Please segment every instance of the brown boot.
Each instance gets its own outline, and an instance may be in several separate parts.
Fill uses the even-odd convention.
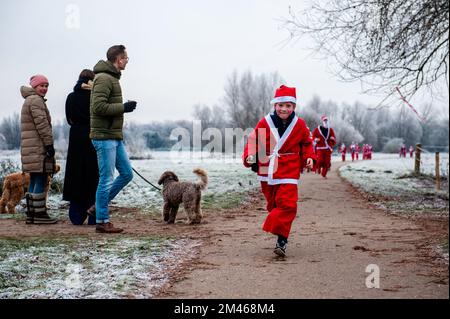
[[[96,232],[99,233],[120,233],[124,230],[121,228],[115,228],[111,222],[106,222],[108,223],[97,223],[96,226]]]

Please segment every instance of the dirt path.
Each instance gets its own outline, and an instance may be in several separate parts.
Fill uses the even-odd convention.
[[[373,208],[350,186],[337,175],[337,169],[342,164],[334,164],[327,180],[313,174],[305,174],[301,178],[299,212],[293,225],[286,259],[278,259],[272,252],[275,242],[275,237],[260,230],[265,214],[264,203],[259,196],[254,197],[244,210],[234,210],[212,216],[213,212],[207,212],[208,223],[203,227],[206,243],[201,250],[198,260],[190,265],[183,274],[160,294],[160,298],[449,298],[448,279],[448,267],[434,258],[431,249],[437,240],[436,231],[440,237],[448,231],[448,219],[436,228],[436,223],[422,223],[391,215]],[[366,267],[371,264],[378,265],[380,276],[380,289],[370,289],[366,288]]]
[[[243,207],[231,210],[206,210],[204,223],[193,226],[183,224],[183,212],[175,225],[165,225],[159,216],[148,216],[136,213],[137,209],[112,208],[112,219],[117,226],[125,227],[125,236],[159,235],[193,239],[202,243],[193,258],[176,267],[171,274],[171,281],[160,290],[157,298],[449,298],[448,281],[448,265],[440,263],[430,253],[433,246],[444,236],[448,236],[448,220],[418,222],[394,216],[373,208],[350,186],[337,175],[338,164],[334,164],[327,181],[312,173],[301,176],[299,212],[293,226],[286,259],[278,259],[273,253],[275,237],[262,231],[261,226],[266,214],[263,199],[258,191]],[[99,238],[123,235],[96,234],[92,226],[73,226],[66,220],[50,226],[36,225],[26,225],[22,219],[0,219],[0,237],[24,238],[38,236],[85,236],[89,238]],[[380,289],[368,289],[365,284],[367,275],[366,268],[369,264],[377,264],[380,272]],[[117,211],[121,211],[121,217],[117,216]]]

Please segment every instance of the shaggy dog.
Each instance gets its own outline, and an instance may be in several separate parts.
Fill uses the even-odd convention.
[[[179,206],[182,202],[185,211],[186,211],[188,219],[187,224],[196,224],[201,222],[202,218],[202,214],[200,205],[201,197],[201,190],[205,189],[208,183],[207,173],[203,169],[197,168],[192,171],[201,179],[197,183],[187,182],[180,182],[176,174],[170,171],[167,171],[162,174],[158,182],[159,185],[163,184],[163,196],[164,200],[163,215],[164,221],[168,223],[174,223],[175,221]]]
[[[12,214],[16,212],[15,208],[24,197],[28,189],[30,182],[30,173],[17,172],[5,176],[3,184],[3,191],[2,196],[0,200],[0,213],[7,213]],[[51,176],[49,174],[44,192],[47,193],[50,185],[51,180]],[[59,172],[60,168],[59,164],[56,164],[56,171],[55,173]]]

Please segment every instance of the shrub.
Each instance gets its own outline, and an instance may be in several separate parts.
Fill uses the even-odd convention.
[[[387,153],[398,153],[400,149],[400,148],[404,142],[403,138],[391,138],[383,147],[382,152]]]

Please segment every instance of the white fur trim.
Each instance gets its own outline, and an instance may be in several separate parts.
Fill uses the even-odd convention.
[[[269,158],[268,177],[267,181],[269,185],[284,184],[284,183],[291,184],[293,183],[288,181],[293,181],[290,179],[273,179],[275,160],[275,158],[282,156],[278,152],[281,148],[292,132],[298,120],[298,116],[294,116],[290,124],[281,138],[278,133],[278,129],[275,126],[269,113],[265,118],[270,128],[273,135],[274,135],[277,142]],[[294,184],[298,184],[297,180]]]
[[[332,148],[328,145],[327,141],[329,137],[331,129],[331,128],[328,127],[327,135],[326,137],[323,135],[321,129],[320,131],[320,126],[318,126],[318,130],[320,134],[320,136],[321,134],[323,138],[324,136],[325,145],[327,146],[323,147],[318,147],[315,149],[330,149],[328,150],[332,151]]]
[[[257,178],[257,180],[267,182],[268,181],[268,177],[266,176],[262,176],[258,175]]]
[[[280,96],[282,97],[278,97],[271,100],[271,103],[272,105],[276,103],[285,102],[289,102],[296,103],[296,98],[291,96]]]

